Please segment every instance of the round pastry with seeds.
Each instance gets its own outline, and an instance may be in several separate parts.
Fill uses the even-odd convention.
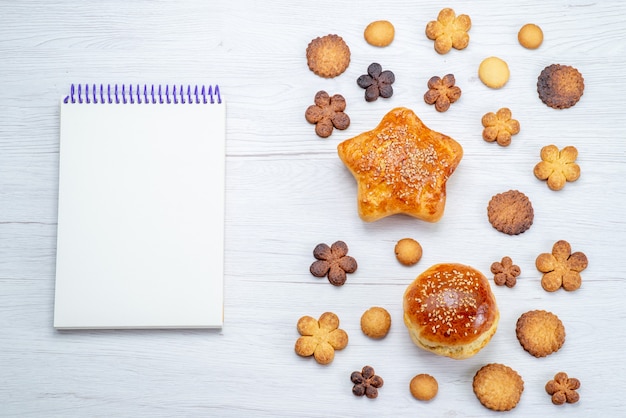
[[[498,308],[487,278],[479,271],[473,267],[457,263],[443,263],[432,266],[418,276],[406,289],[403,300],[404,320],[412,340],[419,347],[436,354],[457,359],[469,358],[479,352],[490,340],[496,331],[499,318]]]

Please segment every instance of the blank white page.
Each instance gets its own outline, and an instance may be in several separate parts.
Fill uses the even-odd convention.
[[[143,104],[61,103],[58,227],[54,319],[54,328],[198,328],[223,326],[224,199],[225,169],[225,103]]]

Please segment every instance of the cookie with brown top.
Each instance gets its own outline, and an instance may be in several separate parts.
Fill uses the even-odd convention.
[[[580,99],[583,94],[584,88],[584,80],[581,74],[576,68],[567,65],[553,64],[545,67],[538,77],[537,90],[540,98],[547,106],[557,109],[564,109],[574,106]]]
[[[496,411],[507,411],[513,409],[518,403],[524,389],[524,382],[520,375],[514,370],[506,365],[496,363],[492,363],[484,366],[478,370],[473,379],[473,391],[482,405],[489,409]]]
[[[565,328],[558,316],[550,312],[543,310],[533,310],[525,313],[520,316],[516,324],[516,335],[521,345],[527,352],[536,357],[544,357],[557,351],[561,348],[565,341]]]
[[[489,221],[495,229],[509,235],[517,235],[523,233],[531,227],[534,219],[534,211],[529,198],[522,192],[515,190],[510,190],[506,192],[497,194],[492,197],[487,208]]]

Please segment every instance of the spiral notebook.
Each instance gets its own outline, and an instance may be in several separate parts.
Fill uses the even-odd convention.
[[[54,327],[58,329],[184,328],[220,328],[223,322],[224,196],[225,176],[225,105],[218,86],[126,85],[82,85],[72,85],[68,95],[61,101],[58,223],[54,318]]]

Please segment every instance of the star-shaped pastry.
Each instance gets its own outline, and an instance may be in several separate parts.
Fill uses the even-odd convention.
[[[446,183],[462,159],[463,153],[462,146],[449,136],[429,129],[412,110],[400,106],[387,113],[376,128],[344,141],[338,145],[338,155],[357,180],[358,215],[366,222],[374,221],[390,215],[402,213],[429,222],[437,222],[443,215],[446,198]]]

